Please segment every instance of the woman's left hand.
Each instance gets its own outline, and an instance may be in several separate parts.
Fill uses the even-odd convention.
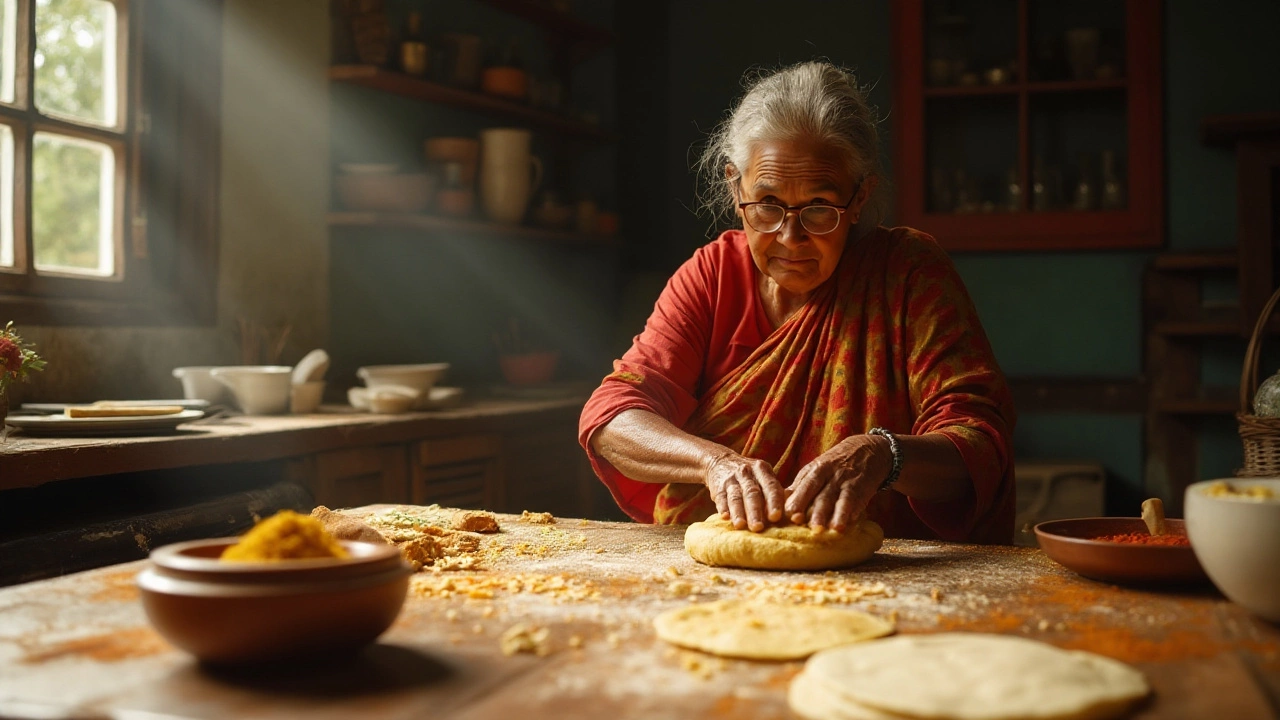
[[[861,514],[891,471],[893,456],[889,442],[883,437],[872,435],[858,435],[845,439],[802,468],[789,488],[785,511],[795,525],[804,524],[807,518],[809,526],[816,528],[829,528],[842,532]]]

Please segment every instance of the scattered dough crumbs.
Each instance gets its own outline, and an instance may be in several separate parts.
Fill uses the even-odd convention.
[[[452,529],[463,531],[481,533],[498,533],[500,529],[495,516],[491,513],[483,511],[459,511],[454,516],[451,523]]]
[[[843,580],[832,577],[825,577],[821,579],[808,581],[755,581],[742,587],[742,598],[784,603],[839,604],[851,604],[867,597],[893,597],[897,594],[890,588],[879,582],[872,585],[866,585],[850,580]]]
[[[555,524],[556,520],[550,512],[532,512],[524,510],[521,515],[521,520],[532,524]]]
[[[389,542],[398,546],[406,560],[417,570],[428,568],[434,571],[474,570],[479,568],[482,536],[472,531],[455,529],[459,524],[471,527],[487,527],[487,521],[497,528],[496,519],[489,513],[446,509],[433,504],[425,508],[415,508],[413,513],[397,509],[368,514],[363,519],[365,525],[375,530]]]
[[[519,623],[506,630],[501,637],[500,646],[502,653],[508,657],[520,653],[531,653],[541,657],[550,654],[549,638],[550,632],[547,628],[523,623]]]
[[[601,594],[592,581],[579,579],[561,574],[518,573],[502,575],[482,575],[416,576],[411,581],[411,590],[417,597],[436,597],[440,598],[463,597],[474,599],[490,599],[499,594],[513,595],[523,593],[546,595],[561,601],[588,601],[600,599]]]

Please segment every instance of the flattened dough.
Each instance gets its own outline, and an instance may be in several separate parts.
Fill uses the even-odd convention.
[[[894,631],[891,624],[874,616],[855,611],[833,609],[817,606],[728,600],[677,608],[659,615],[654,621],[655,630],[661,639],[676,645],[726,657],[766,660],[787,660],[803,658],[823,649],[884,636]]]
[[[788,704],[795,713],[806,720],[906,720],[903,716],[887,713],[853,703],[828,691],[807,672],[802,672],[792,680],[788,690]]]
[[[835,648],[814,655],[804,670],[814,687],[847,711],[850,718],[877,717],[856,712],[869,709],[883,714],[942,720],[1080,720],[1118,717],[1150,692],[1143,674],[1118,661],[1082,651],[1067,651],[1039,642],[1010,636],[969,633],[900,636],[881,641]]]
[[[867,560],[883,544],[883,531],[877,523],[864,519],[842,534],[829,529],[815,531],[806,526],[789,525],[769,528],[760,533],[735,529],[731,523],[716,514],[704,521],[691,524],[685,534],[685,549],[694,560],[712,566],[782,570],[820,570],[853,566]]]

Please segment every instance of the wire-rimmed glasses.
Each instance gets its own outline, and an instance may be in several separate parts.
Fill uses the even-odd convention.
[[[789,213],[796,213],[803,228],[811,234],[824,235],[834,231],[839,224],[841,217],[849,208],[857,197],[859,188],[855,188],[851,200],[843,207],[825,204],[814,204],[802,206],[786,206],[772,201],[763,201],[739,203],[738,207],[742,210],[745,221],[755,230],[762,233],[774,233],[781,229]]]

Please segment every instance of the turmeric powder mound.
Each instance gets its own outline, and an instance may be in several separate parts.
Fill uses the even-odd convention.
[[[312,558],[347,558],[347,554],[340,544],[326,531],[322,523],[317,519],[288,510],[283,510],[275,515],[258,523],[235,544],[225,549],[220,558],[225,561],[265,561]]]

